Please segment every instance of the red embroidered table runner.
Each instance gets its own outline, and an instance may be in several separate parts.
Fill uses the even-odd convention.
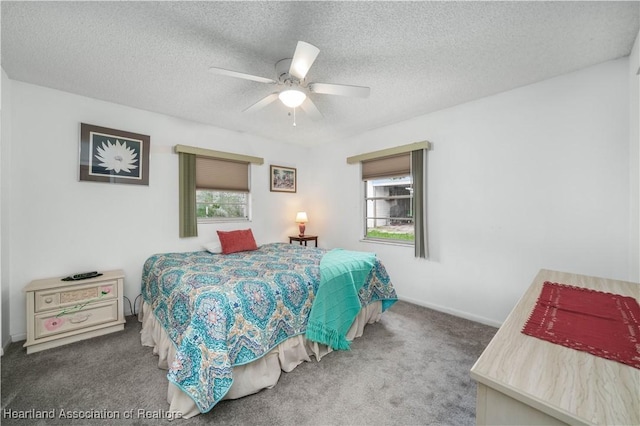
[[[544,282],[541,293],[531,314],[522,331],[525,334],[544,340],[632,366],[640,370],[640,306],[635,298],[557,283]]]

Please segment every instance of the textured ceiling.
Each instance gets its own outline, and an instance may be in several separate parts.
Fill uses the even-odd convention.
[[[9,78],[282,141],[310,145],[331,141],[433,111],[528,84],[629,54],[640,24],[640,2],[203,2],[1,2],[1,63]],[[275,90],[271,85],[212,74],[208,70],[211,65],[275,79],[274,65],[278,60],[291,57],[299,39],[319,47],[320,53],[306,78],[311,81],[369,86],[372,94],[366,99],[314,94],[309,95],[325,118],[314,122],[298,111],[297,126],[293,128],[289,110],[278,101],[253,114],[241,111]]]

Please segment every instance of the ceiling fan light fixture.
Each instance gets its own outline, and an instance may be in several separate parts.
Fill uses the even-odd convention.
[[[295,108],[299,106],[303,103],[306,98],[306,94],[300,90],[292,89],[281,91],[278,96],[284,105],[291,108]]]

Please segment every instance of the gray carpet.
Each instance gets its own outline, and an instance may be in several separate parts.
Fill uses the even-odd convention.
[[[475,384],[468,371],[498,329],[399,301],[384,314],[380,322],[366,326],[364,336],[354,341],[350,351],[333,352],[318,362],[303,363],[290,373],[283,373],[276,387],[238,400],[222,401],[207,414],[172,422],[150,418],[166,413],[166,372],[157,368],[157,359],[150,348],[141,346],[139,337],[140,325],[134,317],[129,317],[124,331],[28,355],[20,342],[12,343],[1,360],[1,397],[3,425],[67,424],[170,424],[174,425],[225,424],[324,424],[341,425],[409,424],[475,425]],[[69,416],[91,413],[119,415],[121,419],[109,420],[59,418],[61,409]],[[32,415],[54,412],[54,419],[10,419],[24,411]],[[130,412],[133,419],[124,419]]]

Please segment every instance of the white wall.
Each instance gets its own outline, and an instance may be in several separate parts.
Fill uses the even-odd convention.
[[[640,31],[637,37],[629,59],[629,72],[630,122],[630,153],[629,157],[630,167],[630,219],[629,245],[630,279],[633,281],[640,282],[640,166],[640,75],[637,74],[640,72]]]
[[[2,89],[1,93],[0,124],[1,128],[0,133],[0,291],[0,320],[1,324],[0,331],[0,343],[3,349],[10,343],[10,281],[9,276],[10,266],[9,262],[10,254],[9,238],[10,234],[9,221],[10,217],[9,202],[11,172],[10,155],[11,125],[10,115],[11,107],[11,83],[3,69],[1,73],[0,85]]]
[[[295,212],[305,204],[302,195],[308,192],[309,170],[298,163],[298,159],[307,157],[305,149],[251,136],[19,82],[11,81],[12,113],[10,212],[10,238],[11,256],[9,260],[10,302],[10,333],[14,341],[25,338],[25,300],[23,289],[31,280],[91,270],[123,269],[126,275],[125,294],[132,302],[139,293],[142,267],[147,256],[158,252],[200,250],[201,244],[214,239],[216,229],[240,229],[251,227],[258,242],[287,241],[286,236],[296,231]],[[232,223],[221,226],[209,225],[199,226],[199,238],[179,239],[178,234],[178,156],[171,151],[176,143],[263,157],[266,164],[252,167],[253,221]],[[79,127],[81,122],[150,135],[150,186],[78,182]],[[269,164],[298,167],[298,194],[269,192]]]
[[[401,298],[491,324],[501,324],[540,268],[546,268],[620,279],[629,279],[629,235],[630,227],[629,172],[629,100],[628,57],[389,126],[316,149],[312,155],[318,160],[314,169],[317,184],[311,188],[309,214],[316,218],[319,233],[326,245],[375,251],[386,266]],[[346,157],[421,140],[431,140],[434,149],[428,153],[428,219],[430,260],[415,259],[411,248],[361,242],[362,185],[359,180],[359,167],[346,165]]]

